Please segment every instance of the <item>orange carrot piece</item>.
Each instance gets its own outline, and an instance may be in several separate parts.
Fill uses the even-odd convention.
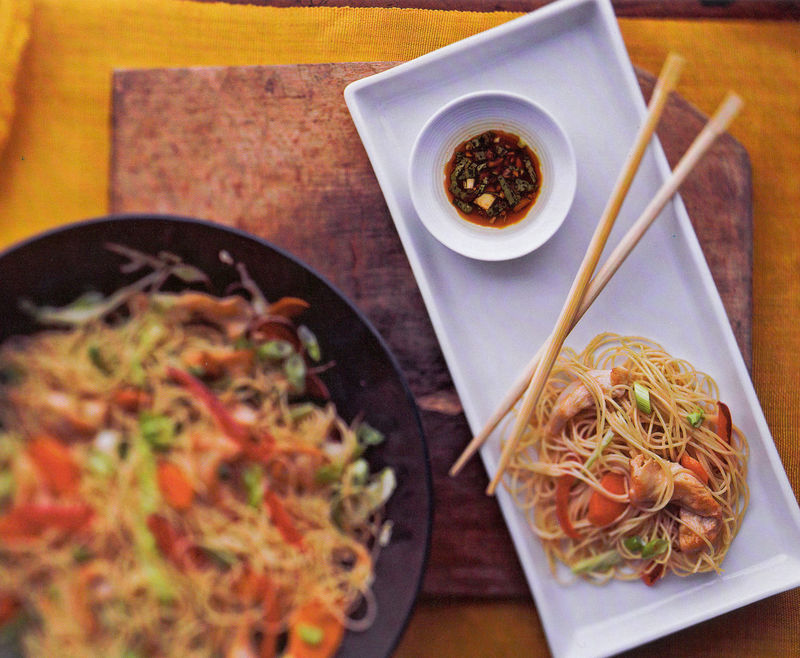
[[[277,625],[280,619],[276,588],[270,577],[265,573],[255,571],[247,565],[241,576],[234,585],[236,594],[245,606],[251,606],[261,602],[264,620],[266,624],[262,631],[262,637],[259,648],[259,658],[272,658],[277,654],[278,640]]]
[[[581,536],[574,528],[569,517],[568,508],[570,490],[576,479],[573,475],[566,474],[559,477],[556,484],[556,490],[555,494],[556,504],[556,513],[558,521],[562,529],[567,536],[575,540],[580,540]]]
[[[172,507],[177,510],[187,510],[191,505],[194,498],[194,491],[191,483],[182,470],[178,466],[171,462],[165,461],[160,461],[157,470],[157,480],[159,488],[166,502]]]
[[[684,454],[680,459],[680,465],[691,471],[703,484],[708,485],[709,480],[709,476],[701,462],[687,454]]]
[[[344,629],[342,623],[318,599],[313,599],[293,612],[288,637],[287,654],[295,658],[329,658],[335,654],[341,643],[344,635]],[[309,637],[314,634],[318,637]]]
[[[587,517],[590,523],[598,528],[611,524],[627,508],[628,503],[614,500],[597,491],[593,491],[589,501]],[[603,475],[599,484],[607,491],[614,494],[623,494],[626,490],[626,481],[624,475],[612,471]]]
[[[80,481],[80,469],[74,460],[69,448],[56,438],[45,434],[34,437],[28,444],[28,453],[46,484],[56,494],[68,494],[76,491]]]
[[[279,315],[291,319],[299,315],[304,311],[310,308],[310,304],[306,301],[300,298],[292,297],[284,297],[271,304],[268,310],[268,314],[273,315]]]
[[[138,388],[130,387],[123,387],[113,392],[112,397],[113,403],[126,411],[134,412],[147,407],[152,403],[152,396],[146,391]]]

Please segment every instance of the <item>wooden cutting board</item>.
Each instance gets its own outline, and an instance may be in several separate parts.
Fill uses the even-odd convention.
[[[430,558],[422,593],[441,596],[528,596],[528,588],[496,501],[483,494],[488,480],[479,460],[473,459],[456,479],[446,474],[471,435],[401,243],[343,99],[343,88],[351,81],[389,68],[389,62],[314,65],[119,71],[114,74],[110,207],[113,212],[159,212],[196,216],[247,230],[288,250],[325,276],[356,303],[386,340],[399,361],[420,406],[432,462],[436,510]],[[747,363],[751,361],[752,269],[751,177],[748,153],[731,137],[725,134],[684,184],[681,194],[697,232]],[[670,163],[675,164],[706,119],[679,96],[671,97],[658,133]],[[640,70],[637,74],[646,98],[652,90],[654,77]]]

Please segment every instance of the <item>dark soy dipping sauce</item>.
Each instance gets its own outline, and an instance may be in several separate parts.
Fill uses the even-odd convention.
[[[478,225],[502,229],[523,219],[534,205],[541,189],[541,171],[538,156],[515,134],[491,129],[473,137],[459,144],[445,167],[445,190],[449,200],[462,218]]]

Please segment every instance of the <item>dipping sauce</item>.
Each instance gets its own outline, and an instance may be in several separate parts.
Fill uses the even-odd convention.
[[[541,190],[541,175],[539,159],[531,148],[517,135],[497,130],[491,130],[475,136],[461,143],[455,150],[452,157],[445,167],[445,190],[450,201],[463,219],[482,226],[502,228],[516,223],[523,219],[533,206]]]

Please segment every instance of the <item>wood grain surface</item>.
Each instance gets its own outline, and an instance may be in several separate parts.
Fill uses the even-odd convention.
[[[393,350],[419,404],[431,455],[436,509],[430,560],[423,588],[424,595],[487,597],[530,596],[497,502],[483,494],[488,480],[479,459],[470,462],[456,479],[446,472],[471,435],[414,278],[367,157],[343,101],[342,90],[351,81],[388,68],[388,62],[278,66],[116,71],[114,76],[110,208],[112,212],[159,212],[196,216],[245,229],[287,249],[329,279],[366,314]],[[725,134],[682,187],[682,195],[721,294],[745,360],[751,363],[752,275],[751,175],[748,154],[736,140]],[[658,133],[670,163],[674,164],[703,125],[704,117],[680,97],[672,95]],[[645,98],[650,94],[654,79],[648,72],[637,72]]]

